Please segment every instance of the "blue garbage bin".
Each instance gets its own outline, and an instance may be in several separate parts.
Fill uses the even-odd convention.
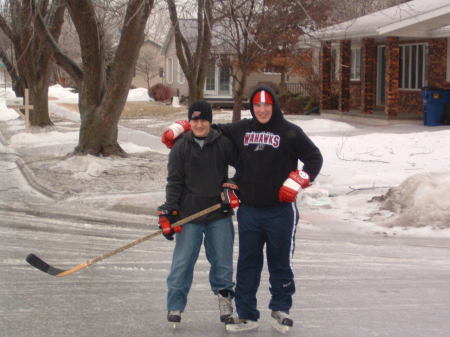
[[[429,126],[436,126],[443,125],[446,111],[446,106],[450,101],[450,91],[436,88],[424,87],[421,91],[421,96],[423,100],[424,110],[423,117],[424,125]]]

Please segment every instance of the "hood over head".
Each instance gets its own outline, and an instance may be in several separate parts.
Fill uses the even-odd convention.
[[[249,100],[249,105],[250,109],[254,122],[261,126],[271,126],[284,119],[277,97],[274,91],[270,87],[263,85],[256,88],[252,93]],[[269,122],[265,124],[259,123],[256,118],[254,112],[254,105],[258,102],[272,103],[272,116]]]

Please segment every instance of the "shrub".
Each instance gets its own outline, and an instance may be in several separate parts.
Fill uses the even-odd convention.
[[[156,101],[161,101],[163,102],[168,101],[173,97],[175,92],[173,88],[167,86],[161,83],[158,83],[149,88],[148,93],[151,98],[152,98]]]
[[[285,114],[302,114],[309,110],[318,105],[316,101],[313,97],[309,96],[302,96],[298,94],[293,94],[289,93],[281,96],[280,95],[279,100],[281,108]]]

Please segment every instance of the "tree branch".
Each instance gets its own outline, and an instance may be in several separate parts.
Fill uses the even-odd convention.
[[[0,28],[10,40],[14,43],[14,42],[16,39],[16,38],[10,27],[8,25],[4,17],[0,13]]]
[[[43,44],[44,42],[53,55],[56,63],[60,66],[71,76],[78,86],[83,79],[83,71],[72,59],[67,56],[62,52],[57,44],[40,14],[38,14],[37,21],[37,29],[39,33],[42,38]]]
[[[3,48],[0,47],[0,58],[4,64],[6,69],[13,80],[19,80],[18,75],[14,66],[9,59]]]
[[[79,37],[83,66],[83,77],[84,89],[89,95],[83,96],[86,104],[93,106],[97,105],[104,93],[105,85],[104,39],[103,32],[97,19],[94,7],[91,0],[66,0],[68,10]]]
[[[127,92],[133,76],[133,70],[136,64],[141,46],[144,40],[144,32],[147,20],[154,4],[154,0],[131,0],[128,5],[120,39],[115,55],[109,81],[115,85],[108,85],[105,97],[106,102],[112,104],[125,104],[126,96],[123,95],[123,92]],[[124,96],[124,102],[117,102],[117,100]]]
[[[186,40],[181,32],[176,6],[174,0],[167,0],[168,7],[173,30],[174,34],[176,48],[176,52],[180,65],[186,76],[188,80],[192,78],[191,72],[189,68],[192,64],[192,54],[190,50],[189,46]]]

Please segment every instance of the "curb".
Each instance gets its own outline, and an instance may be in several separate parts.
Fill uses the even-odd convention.
[[[58,200],[63,199],[64,193],[54,191],[49,189],[38,182],[34,174],[30,168],[26,165],[22,158],[18,157],[15,162],[23,176],[32,188],[44,195],[54,200]]]
[[[63,199],[64,193],[53,191],[44,186],[38,182],[33,172],[25,163],[18,153],[15,153],[16,158],[15,162],[21,173],[30,186],[37,191],[42,194],[54,200],[58,200]],[[0,130],[0,142],[4,147],[8,146],[8,143]]]
[[[0,130],[0,142],[3,146],[7,146],[8,144],[6,140]]]
[[[84,223],[93,223],[101,225],[122,226],[138,229],[158,229],[157,221],[155,221],[153,225],[151,219],[146,219],[143,217],[138,217],[134,219],[130,217],[121,220],[117,220],[118,213],[105,211],[100,214],[102,215],[95,215],[88,213],[71,212],[66,209],[64,210],[60,209],[44,210],[0,204],[0,211],[13,212],[38,217],[43,217],[60,220],[62,219]]]

